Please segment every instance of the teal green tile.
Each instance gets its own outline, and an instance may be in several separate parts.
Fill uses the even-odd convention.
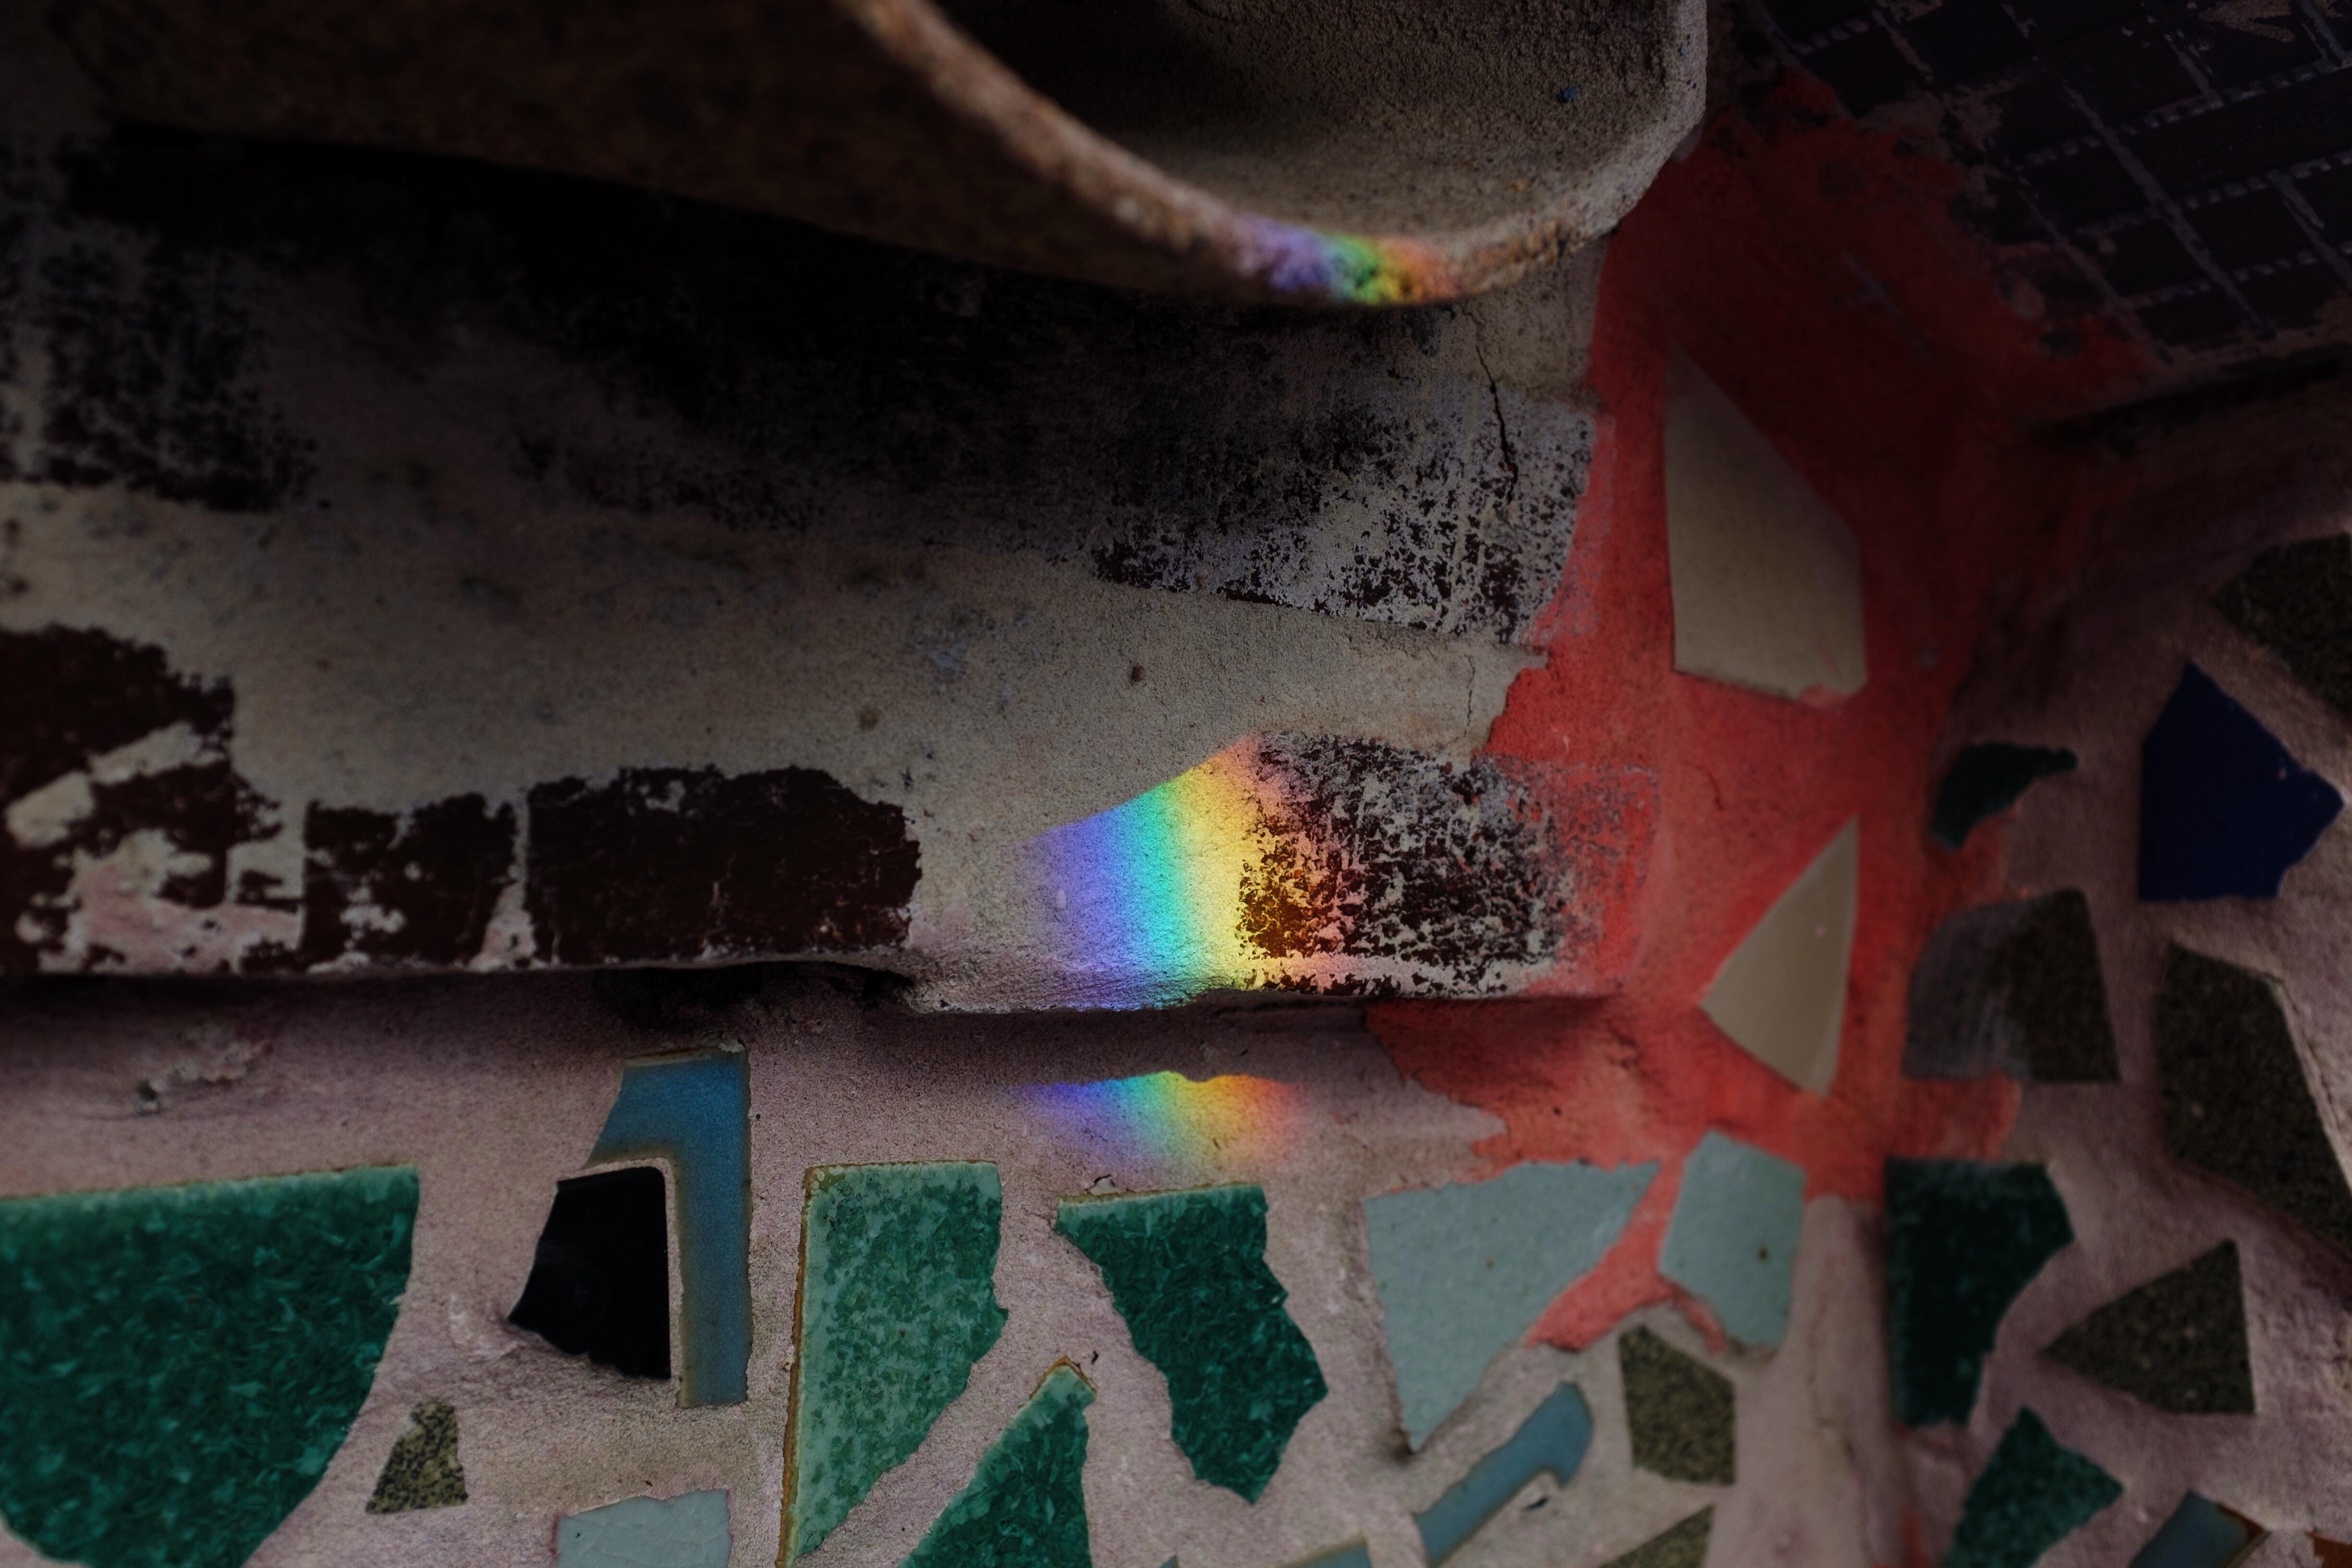
[[[1415,1518],[1429,1568],[1444,1563],[1524,1487],[1538,1476],[1548,1474],[1563,1485],[1576,1473],[1591,1442],[1593,1425],[1590,1408],[1578,1387],[1562,1383],[1522,1423],[1508,1440],[1476,1462],[1466,1476]]]
[[[805,1205],[784,1540],[786,1560],[814,1549],[866,1494],[878,1478],[913,1454],[940,1414],[965,1389],[972,1364],[994,1344],[1008,1316],[992,1289],[1002,1216],[1001,1186],[994,1164],[960,1163],[822,1167],[810,1171]]]
[[[365,1509],[372,1513],[390,1513],[464,1504],[468,1500],[458,1450],[457,1411],[446,1402],[429,1401],[414,1406],[410,1426],[394,1444]]]
[[[1736,1390],[1728,1379],[1643,1328],[1633,1328],[1620,1338],[1618,1348],[1633,1465],[1675,1480],[1729,1486],[1736,1481]]]
[[[418,1186],[415,1172],[404,1166],[0,1201],[0,1510],[13,1532],[49,1558],[100,1568],[236,1568],[315,1487],[367,1394],[407,1280]]]
[[[1702,1510],[1607,1564],[1605,1568],[1702,1568],[1711,1535],[1712,1508]]]
[[[1094,1400],[1093,1389],[1067,1363],[1056,1364],[982,1460],[971,1483],[941,1514],[904,1563],[904,1568],[1091,1568],[1090,1541],[1082,1482],[1088,1435],[1084,1411]]]
[[[2060,1445],[2032,1409],[2021,1409],[1969,1491],[1952,1545],[1941,1568],[2030,1568],[2058,1542],[2121,1497],[2122,1486],[2093,1461]]]
[[[1982,1368],[2006,1311],[2051,1257],[2074,1238],[2063,1203],[2042,1165],[1889,1159],[1885,1166],[1887,1222],[1886,1268],[1891,1373],[1896,1417],[1908,1426],[1967,1421],[1976,1401]]]
[[[1285,1309],[1287,1291],[1265,1265],[1266,1201],[1261,1187],[1234,1185],[1168,1193],[1062,1202],[1056,1227],[1099,1268],[1137,1350],[1164,1375],[1170,1391],[1174,1440],[1200,1479],[1255,1501],[1275,1474],[1293,1429],[1328,1391],[1313,1349]]]

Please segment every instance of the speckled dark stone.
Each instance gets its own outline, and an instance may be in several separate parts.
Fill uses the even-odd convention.
[[[901,1568],[1091,1568],[1090,1543],[1082,1479],[1089,1436],[1084,1412],[1094,1400],[1093,1389],[1067,1363],[1055,1366],[981,1462],[971,1482],[936,1521]]]
[[[2347,1251],[2352,1251],[2352,1194],[2307,1087],[2287,1020],[2272,982],[2261,974],[2175,945],[2166,958],[2158,998],[2156,1025],[2165,1145],[2176,1158],[2221,1178]]]
[[[1687,1518],[1629,1552],[1612,1561],[1605,1568],[1702,1568],[1711,1533],[1712,1507]]]
[[[2044,778],[2073,772],[2078,761],[2072,750],[1984,742],[1966,747],[1954,761],[1938,789],[1931,826],[1932,836],[1948,848],[1958,849],[1978,824],[2014,805],[2033,784]]]
[[[2300,682],[2340,711],[2352,716],[2352,536],[2338,534],[2284,545],[2261,553],[2216,595],[2215,605],[2245,635],[2274,653]]]
[[[456,1409],[445,1402],[432,1401],[417,1405],[412,1412],[412,1426],[394,1442],[366,1508],[370,1513],[390,1513],[464,1504],[468,1500],[458,1452],[458,1427]]]
[[[2053,1546],[2121,1498],[2123,1488],[2097,1464],[2059,1444],[2033,1411],[2022,1408],[1969,1491],[1951,1547],[1941,1568],[2030,1568]]]
[[[1622,1335],[1618,1348],[1634,1465],[1675,1480],[1728,1486],[1736,1481],[1736,1392],[1729,1380],[1643,1327]]]
[[[1983,1364],[2007,1310],[2052,1255],[2074,1239],[2064,1205],[2042,1165],[1889,1159],[1885,1169],[1887,1225],[1886,1282],[1893,1390],[1897,1418],[1910,1427],[1968,1420],[1978,1393]]]
[[[2048,1346],[2045,1353],[2064,1366],[2173,1414],[2252,1414],[2256,1410],[2236,1243],[2225,1242],[2189,1262],[2137,1288],[2095,1311]]]

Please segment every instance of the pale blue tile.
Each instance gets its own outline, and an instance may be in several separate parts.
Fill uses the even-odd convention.
[[[1802,1221],[1805,1176],[1801,1167],[1711,1131],[1688,1159],[1660,1265],[1660,1273],[1706,1301],[1728,1334],[1749,1344],[1777,1347],[1785,1334],[1790,1314],[1793,1268]]]

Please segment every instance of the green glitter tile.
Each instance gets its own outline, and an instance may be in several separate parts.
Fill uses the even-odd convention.
[[[960,1163],[820,1167],[809,1173],[789,1444],[785,1561],[814,1549],[845,1518],[880,1476],[912,1455],[940,1414],[964,1391],[972,1364],[994,1344],[1008,1316],[992,1291],[1003,1206],[995,1165]]]
[[[390,1513],[464,1504],[468,1500],[458,1452],[458,1430],[456,1408],[446,1403],[435,1401],[416,1405],[412,1413],[412,1426],[394,1442],[366,1508],[370,1513]]]
[[[1605,1568],[1702,1568],[1711,1534],[1712,1507],[1686,1518],[1663,1533],[1607,1564]]]
[[[1066,1362],[1055,1365],[980,1463],[972,1480],[933,1524],[902,1568],[1091,1568],[1090,1544],[1082,1481],[1088,1435],[1084,1411],[1094,1400],[1094,1391]]]
[[[1730,1380],[1642,1327],[1622,1335],[1618,1348],[1634,1465],[1670,1479],[1702,1484],[1730,1485],[1736,1481],[1736,1393]]]
[[[1951,1547],[1943,1560],[1942,1568],[2029,1568],[2055,1544],[2120,1498],[2123,1488],[2098,1465],[2059,1444],[2033,1411],[2022,1408],[1970,1490]]]
[[[2074,1239],[2064,1205],[2041,1165],[1889,1159],[1885,1166],[1889,1340],[1895,1415],[1913,1428],[1947,1421],[1966,1423],[1976,1398],[1983,1364],[2005,1312],[2051,1257]]]
[[[1313,1349],[1284,1308],[1287,1293],[1265,1263],[1266,1202],[1258,1185],[1234,1185],[1198,1190],[1062,1202],[1056,1227],[1100,1268],[1136,1348],[1168,1380],[1174,1439],[1199,1478],[1255,1501],[1272,1479],[1297,1423],[1328,1391]]]
[[[2234,1241],[2227,1242],[2099,1308],[2048,1346],[2044,1354],[2078,1373],[2173,1414],[2253,1414],[2255,1405],[2238,1254]]]
[[[418,1184],[415,1171],[405,1166],[0,1201],[0,1510],[12,1531],[48,1557],[100,1568],[236,1568],[315,1487],[366,1396],[406,1284]]]

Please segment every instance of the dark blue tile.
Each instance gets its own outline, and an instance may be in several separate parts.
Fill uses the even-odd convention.
[[[2190,663],[2145,742],[2141,816],[2139,897],[2146,901],[2184,901],[2230,897],[2274,898],[2286,870],[2304,858],[2342,809],[2342,796],[2330,783],[2301,766],[2261,723]]]

